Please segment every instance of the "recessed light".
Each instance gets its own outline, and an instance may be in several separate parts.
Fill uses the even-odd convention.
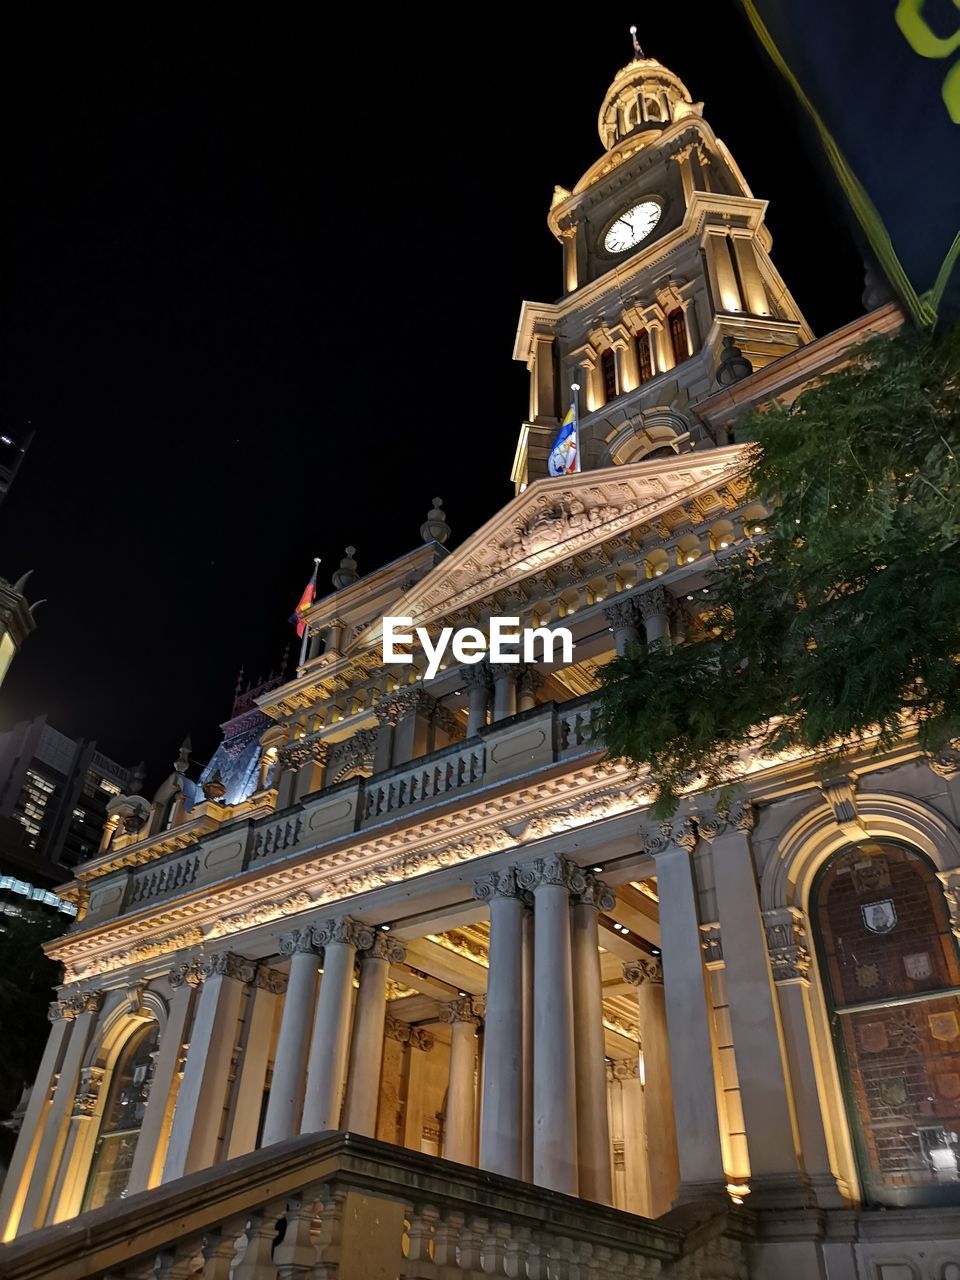
[[[380,925],[380,930],[384,932],[390,932],[392,925],[384,923]]]
[[[603,871],[603,867],[600,865],[596,865],[591,868],[594,873],[600,873]]]

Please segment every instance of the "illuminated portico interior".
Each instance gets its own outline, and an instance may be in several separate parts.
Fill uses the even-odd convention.
[[[677,76],[641,56],[616,75],[599,114],[604,154],[571,191],[557,189],[548,224],[563,246],[564,298],[523,306],[515,354],[531,371],[531,404],[516,453],[514,500],[456,548],[439,498],[423,522],[419,547],[385,567],[361,573],[353,548],[307,616],[308,642],[296,677],[242,693],[202,776],[190,779],[186,750],[155,797],[118,797],[98,853],[63,891],[79,906],[77,925],[48,949],[65,967],[47,1046],[0,1203],[7,1241],[101,1205],[163,1206],[168,1274],[225,1276],[234,1241],[245,1236],[237,1277],[369,1274],[350,1268],[350,1196],[373,1196],[382,1215],[362,1246],[408,1276],[495,1275],[574,1275],[899,1277],[902,1257],[954,1262],[960,1116],[958,756],[927,759],[910,737],[878,754],[867,744],[827,778],[811,758],[758,759],[744,747],[741,788],[728,809],[692,779],[679,813],[667,824],[652,819],[647,781],[607,758],[591,731],[598,668],[629,646],[693,642],[709,599],[706,575],[735,550],[763,541],[766,510],[745,498],[749,450],[735,442],[738,415],[836,368],[864,336],[895,332],[902,320],[892,305],[816,341],[771,261],[765,211]],[[447,665],[428,683],[419,650],[410,665],[382,662],[382,619],[389,614],[437,631],[510,615],[526,626],[571,628],[573,663]],[[548,479],[545,460],[575,379],[585,387],[582,474]],[[192,1209],[176,1200],[180,1177],[199,1172],[244,1180],[243,1221],[218,1217],[194,1182]],[[604,247],[614,220],[648,202],[651,230],[619,255]],[[694,1204],[721,1225],[690,1245],[681,1206]],[[360,1175],[348,1142],[305,1137],[348,1131],[381,1173]],[[569,1235],[536,1215],[562,1202]],[[894,1208],[877,1235],[864,1205]],[[652,1227],[595,1206],[660,1220]],[[487,1205],[477,1227],[465,1204]]]

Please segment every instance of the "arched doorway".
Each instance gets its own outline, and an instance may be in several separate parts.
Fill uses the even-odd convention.
[[[885,841],[866,841],[835,854],[818,873],[811,894],[810,911],[818,944],[820,965],[865,1201],[890,1205],[960,1203],[960,965],[940,882],[926,857],[903,845]]]
[[[159,1041],[159,1025],[155,1020],[140,1026],[129,1036],[119,1053],[113,1069],[84,1196],[83,1211],[91,1210],[119,1198],[126,1189],[143,1119],[153,1062]]]

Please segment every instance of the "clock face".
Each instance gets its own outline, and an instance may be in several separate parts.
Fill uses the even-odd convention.
[[[657,201],[647,200],[636,205],[619,216],[607,231],[604,240],[604,248],[611,253],[621,253],[635,246],[648,237],[660,219],[661,207]]]

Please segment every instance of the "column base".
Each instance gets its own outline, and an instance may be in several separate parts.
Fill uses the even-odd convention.
[[[722,1201],[725,1206],[729,1206],[730,1199],[726,1189],[726,1182],[714,1180],[682,1182],[678,1188],[677,1195],[673,1203],[674,1208],[695,1203],[707,1201]]]
[[[815,1190],[806,1174],[774,1174],[749,1177],[750,1194],[746,1199],[746,1204],[752,1209],[799,1209],[816,1207],[817,1201]]]

